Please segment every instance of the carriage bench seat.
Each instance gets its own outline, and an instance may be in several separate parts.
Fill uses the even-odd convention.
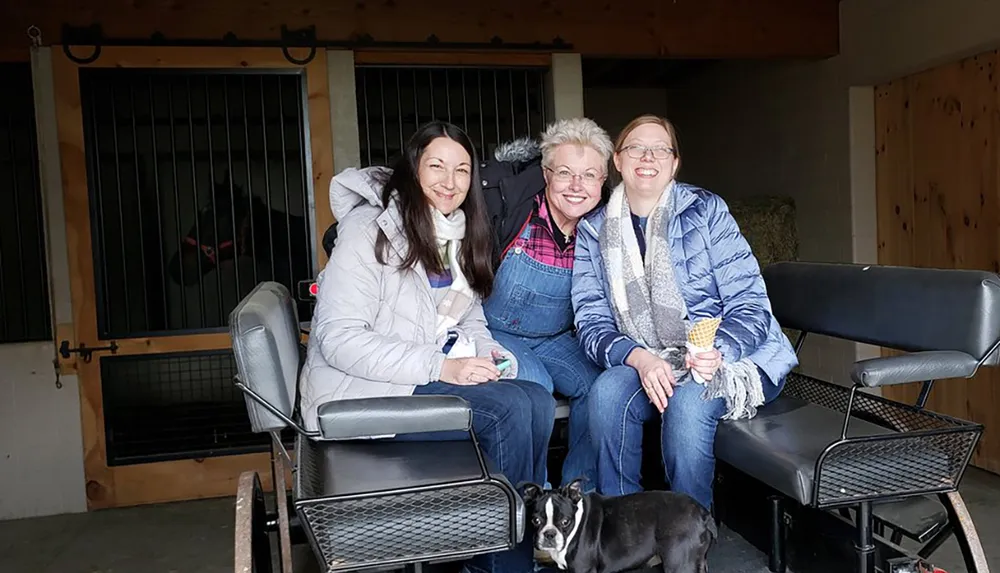
[[[243,391],[253,432],[270,432],[273,457],[294,468],[291,502],[306,537],[324,571],[347,571],[454,560],[510,548],[524,537],[524,506],[514,488],[482,453],[471,429],[471,408],[462,398],[451,396],[407,396],[334,401],[319,406],[315,430],[304,429],[294,407],[298,377],[302,361],[296,310],[290,292],[279,283],[262,282],[231,312],[230,327],[237,369],[236,386]],[[295,430],[295,461],[285,450],[279,433],[287,426]],[[448,439],[439,441],[413,436],[414,441],[396,441],[377,438],[413,434]],[[276,484],[282,485],[284,472],[280,464],[273,471]],[[279,519],[284,499],[278,495]]]
[[[763,272],[774,316],[783,327],[801,332],[796,351],[807,332],[894,349],[899,354],[857,361],[851,370],[852,386],[833,384],[794,371],[788,375],[781,395],[751,419],[720,422],[715,449],[719,460],[805,506],[824,508],[864,506],[865,518],[871,520],[871,505],[885,502],[927,505],[925,495],[955,492],[983,430],[983,426],[925,410],[923,406],[933,381],[972,377],[982,365],[996,366],[1000,335],[1000,276],[990,272],[817,263],[783,262],[767,266]],[[912,382],[925,383],[917,405],[902,404],[862,390]],[[908,512],[882,509],[880,518]],[[940,519],[946,512],[928,510],[929,517]],[[923,523],[917,529],[929,532],[932,524]]]

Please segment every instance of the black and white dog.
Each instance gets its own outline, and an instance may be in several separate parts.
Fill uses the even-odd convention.
[[[522,486],[524,500],[535,532],[534,547],[549,554],[560,569],[578,573],[613,573],[642,567],[655,556],[660,558],[664,573],[707,573],[707,554],[717,537],[716,523],[710,513],[687,495],[666,491],[648,491],[617,497],[605,497],[595,493],[583,494],[579,479],[562,488],[546,490],[532,482]]]

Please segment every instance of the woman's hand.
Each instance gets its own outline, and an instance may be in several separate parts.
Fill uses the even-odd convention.
[[[440,379],[444,382],[457,385],[474,385],[489,381],[496,381],[501,374],[490,358],[469,357],[471,358],[446,359],[442,365]]]
[[[664,360],[642,348],[637,348],[630,353],[625,362],[628,365],[636,369],[639,375],[641,383],[647,395],[662,415],[667,407],[668,398],[672,397],[675,380],[673,376],[672,367]]]
[[[701,378],[705,381],[710,381],[721,366],[722,362],[722,356],[720,350],[714,349],[704,352],[692,353],[690,349],[685,359],[686,366],[690,369],[698,373]]]
[[[502,352],[495,349],[491,351],[492,360],[495,365],[505,360],[507,361],[507,366],[501,371],[498,366],[499,377],[502,377],[506,374],[510,373],[516,359],[510,354],[505,351]]]

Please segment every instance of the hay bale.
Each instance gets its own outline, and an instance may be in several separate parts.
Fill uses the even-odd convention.
[[[763,268],[775,262],[796,260],[798,253],[798,240],[795,219],[795,205],[793,199],[786,197],[765,196],[740,199],[728,202],[733,216],[750,245],[754,254]]]
[[[798,242],[794,200],[788,197],[770,196],[763,196],[727,201],[730,210],[742,233],[746,238],[762,269],[772,263],[798,260]],[[783,328],[784,333],[794,343],[799,334],[796,330]]]

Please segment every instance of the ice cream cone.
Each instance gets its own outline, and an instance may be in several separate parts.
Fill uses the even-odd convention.
[[[700,320],[694,324],[688,334],[687,346],[689,353],[697,353],[709,351],[714,347],[714,342],[717,330],[721,322],[721,318],[710,318]],[[699,384],[705,384],[706,382],[696,371],[692,370],[691,373],[692,378]]]
[[[700,349],[711,349],[714,345],[714,341],[717,330],[721,322],[721,318],[700,319],[692,328],[688,334],[688,341],[690,345]]]

